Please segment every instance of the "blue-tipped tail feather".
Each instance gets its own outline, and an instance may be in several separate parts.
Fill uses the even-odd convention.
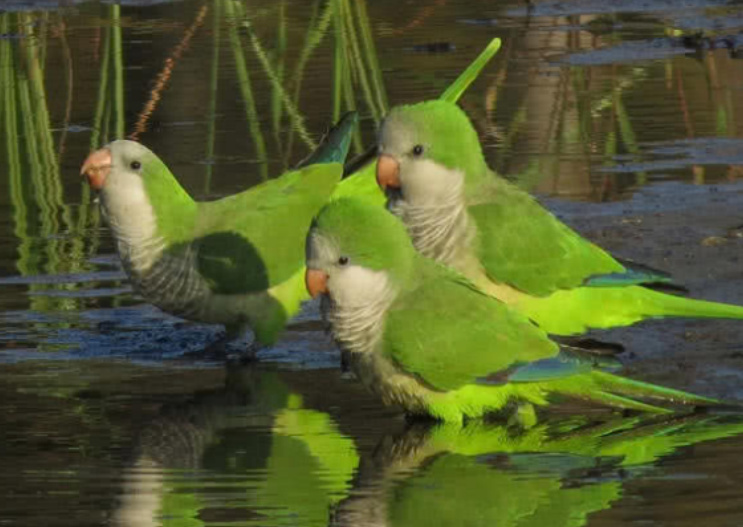
[[[312,164],[333,163],[337,163],[344,164],[350,147],[353,132],[358,120],[358,116],[356,112],[348,112],[342,116],[340,120],[325,134],[317,148],[306,158],[299,163],[297,168],[301,168]]]
[[[669,273],[655,269],[651,267],[633,262],[620,260],[620,262],[625,268],[624,272],[611,273],[607,274],[593,275],[585,279],[584,285],[592,287],[610,287],[636,285],[653,285],[657,284],[672,285],[674,280]]]

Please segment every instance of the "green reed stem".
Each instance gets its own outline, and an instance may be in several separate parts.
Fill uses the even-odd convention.
[[[74,84],[73,61],[69,45],[65,34],[66,30],[63,17],[59,15],[59,40],[62,51],[65,66],[64,70],[65,74],[66,93],[65,112],[62,128],[57,148],[57,162],[60,163],[64,150],[67,138],[73,102],[74,92]],[[46,52],[45,47],[46,41],[45,39],[39,55],[40,68],[43,76],[44,68],[44,59]]]
[[[268,176],[267,156],[265,142],[263,138],[258,119],[249,75],[247,70],[245,56],[237,30],[236,6],[241,5],[233,0],[228,0],[225,7],[227,16],[230,20],[228,33],[235,62],[240,90],[244,103],[251,136],[253,140],[257,156],[261,166],[260,171],[262,179],[266,180]]]
[[[356,77],[360,85],[373,119],[377,124],[381,120],[383,109],[377,107],[375,101],[366,69],[361,53],[358,36],[356,30],[354,17],[349,0],[341,0],[342,10],[343,14],[342,19],[345,24],[347,35],[347,42],[349,45],[351,59],[350,64],[356,74]]]
[[[347,12],[345,0],[335,0],[336,48],[336,52],[334,68],[334,73],[338,88],[334,93],[334,100],[337,96],[337,101],[334,101],[334,123],[340,118],[340,110],[341,100],[345,103],[346,111],[356,111],[356,102],[351,73],[349,54],[350,43],[349,29],[345,21]],[[363,150],[359,129],[354,132],[353,141],[354,152],[359,153]]]
[[[101,61],[99,71],[99,81],[94,120],[93,129],[91,134],[90,145],[91,150],[96,149],[103,145],[105,140],[101,140],[102,136],[107,136],[107,131],[103,127],[105,110],[108,105],[108,90],[109,68],[109,62],[111,43],[111,29],[106,29],[101,56]],[[84,188],[89,188],[86,184]]]
[[[278,27],[276,41],[276,50],[273,57],[275,66],[275,74],[280,86],[283,86],[285,81],[285,57],[287,49],[286,12],[286,4],[284,0],[279,1],[278,18]],[[272,115],[272,126],[280,149],[282,143],[278,140],[280,128],[280,124],[283,113],[283,109],[281,93],[276,87],[272,85],[271,101]]]
[[[318,19],[318,14],[320,0],[317,0],[313,5],[313,11],[309,22],[304,44],[302,48],[291,78],[293,85],[293,103],[297,108],[300,103],[300,99],[301,91],[306,65],[313,52],[322,41],[326,34],[332,20],[333,10],[333,1],[327,2],[324,10]],[[285,150],[285,161],[287,163],[293,149],[295,131],[293,127],[288,127],[288,133],[287,146]]]
[[[117,3],[110,6],[112,22],[113,70],[114,82],[113,84],[115,111],[115,132],[117,140],[125,137],[125,124],[124,91],[124,77],[123,56],[122,33],[120,11],[120,7]]]
[[[243,24],[247,31],[251,45],[265,72],[268,77],[274,91],[278,96],[283,104],[288,116],[300,137],[310,150],[316,148],[316,143],[312,138],[305,126],[304,122],[304,118],[296,107],[284,88],[281,79],[273,68],[267,55],[257,36],[250,25],[247,21]]]
[[[212,12],[212,52],[209,94],[207,139],[207,150],[206,155],[207,159],[204,189],[204,195],[210,194],[212,176],[214,167],[216,123],[219,72],[221,21],[223,6],[223,0],[215,0]]]
[[[346,75],[347,65],[347,50],[344,25],[342,19],[340,0],[331,0],[330,5],[333,5],[335,41],[333,69],[333,89],[332,112],[332,118],[334,122],[338,121],[340,116],[345,84],[344,80]]]
[[[637,144],[636,136],[632,127],[630,120],[623,103],[620,91],[616,91],[614,100],[615,104],[615,110],[621,138],[627,150],[639,160],[640,150]],[[647,181],[647,172],[641,171],[636,174],[636,183],[643,186]]]
[[[4,124],[6,143],[6,156],[8,169],[10,197],[13,208],[14,234],[20,241],[17,251],[16,267],[21,275],[31,274],[33,270],[31,260],[31,238],[28,231],[28,213],[24,193],[23,177],[20,162],[20,143],[18,131],[18,123],[16,93],[16,64],[13,55],[12,40],[0,40],[0,62],[5,66],[1,69],[3,90],[2,91]],[[6,33],[10,32],[9,21],[11,14],[0,15],[0,32]]]
[[[367,63],[370,73],[371,81],[376,98],[377,105],[383,115],[386,113],[388,108],[388,103],[376,49],[371,31],[371,26],[365,0],[356,0],[354,3],[357,11],[356,18],[359,22],[361,41],[363,48],[363,56],[367,58]]]
[[[48,31],[50,14],[48,12],[44,12],[41,17],[42,23],[38,26],[43,29],[41,30],[38,36],[40,52],[39,60],[42,73],[44,73],[46,64],[47,52]]]

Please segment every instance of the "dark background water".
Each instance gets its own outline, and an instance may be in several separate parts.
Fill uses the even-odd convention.
[[[743,12],[735,1],[694,0],[522,2],[454,1],[210,1],[105,3],[7,0],[0,3],[0,463],[0,525],[382,525],[738,525],[743,523],[741,423],[733,417],[698,416],[655,423],[592,411],[558,413],[543,426],[522,433],[496,425],[472,425],[464,430],[408,424],[337,372],[337,357],[311,305],[258,366],[226,368],[183,358],[184,352],[198,351],[218,336],[219,328],[183,322],[146,305],[131,290],[119,266],[110,234],[78,173],[87,152],[118,136],[134,136],[155,150],[196,198],[213,198],[242,190],[295,164],[341,112],[355,107],[362,118],[355,153],[371,143],[377,123],[391,105],[437,97],[494,36],[503,38],[503,48],[460,101],[480,133],[491,167],[547,199],[548,205],[598,242],[690,277],[693,293],[743,304],[743,271],[737,270],[743,193],[737,181],[743,160],[741,91],[743,87]],[[632,330],[641,359],[629,366],[637,376],[718,396],[740,398],[742,331],[715,324],[666,323]],[[672,365],[666,357],[683,345],[690,350]]]

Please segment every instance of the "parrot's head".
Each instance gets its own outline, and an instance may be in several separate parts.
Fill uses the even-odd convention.
[[[173,222],[182,221],[184,206],[192,201],[165,164],[150,150],[138,142],[127,140],[116,140],[89,155],[82,166],[81,173],[86,179],[92,189],[98,192],[104,213],[117,235],[129,238],[142,238],[153,234],[160,219],[173,217]]]
[[[317,215],[307,236],[306,251],[306,286],[311,296],[326,295],[337,306],[350,308],[375,305],[375,301],[394,293],[410,281],[416,255],[404,225],[384,208],[365,203],[357,198],[340,198],[327,204]]]
[[[378,142],[379,152],[377,168],[377,182],[386,194],[392,207],[399,200],[414,206],[435,207],[460,197],[467,179],[477,178],[486,172],[487,168],[476,131],[467,116],[456,104],[437,100],[393,108],[384,120],[379,132]]]
[[[86,179],[92,189],[108,195],[115,193],[127,193],[136,191],[145,187],[143,180],[153,178],[162,177],[163,172],[169,174],[169,170],[155,154],[146,147],[138,142],[127,140],[116,140],[89,155],[82,166],[81,173]]]

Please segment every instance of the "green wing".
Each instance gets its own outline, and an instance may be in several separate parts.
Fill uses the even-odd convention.
[[[478,256],[489,277],[495,281],[510,285],[535,296],[546,296],[560,289],[570,289],[583,285],[586,280],[597,275],[622,274],[627,270],[608,253],[585,239],[560,221],[527,193],[495,175],[485,188],[480,188],[469,204],[468,210],[478,229]]]
[[[327,201],[341,177],[343,166],[339,163],[313,165],[288,173],[243,192],[217,201],[201,203],[196,231],[190,250],[194,250],[199,271],[209,282],[214,292],[224,294],[238,294],[263,291],[288,279],[304,266],[304,247],[306,234],[315,215]]]
[[[419,376],[428,384],[439,390],[451,390],[502,372],[514,366],[555,356],[559,353],[558,346],[526,318],[499,301],[482,293],[452,271],[421,258],[420,282],[416,288],[402,295],[389,310],[383,336],[383,352],[406,371]]]

